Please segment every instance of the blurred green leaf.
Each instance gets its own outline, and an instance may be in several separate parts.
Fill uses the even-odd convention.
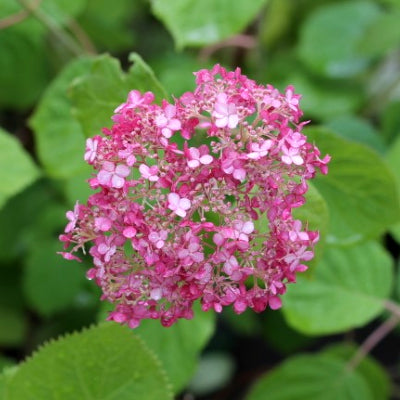
[[[400,26],[399,22],[400,18],[400,9],[394,10],[393,9],[376,19],[368,28],[358,44],[358,50],[363,54],[376,57],[385,55],[386,53],[399,47],[400,43]]]
[[[169,93],[171,93],[175,98],[180,96],[185,92],[194,90],[195,82],[193,72],[200,70],[202,68],[212,68],[212,65],[211,61],[205,64],[196,59],[190,54],[184,52],[180,53],[168,52],[162,58],[155,60],[154,65],[155,71],[161,82]]]
[[[76,0],[72,1],[68,0],[42,0],[38,5],[40,11],[48,15],[48,17],[52,19],[55,24],[64,25],[70,22],[70,18],[78,15],[84,10],[87,0]],[[46,26],[31,14],[25,18],[7,29],[8,30],[24,33],[28,36],[39,34],[44,40],[44,35],[47,30]],[[2,0],[0,3],[0,19],[9,17],[23,10],[23,7],[15,0]]]
[[[47,83],[50,78],[50,73],[43,41],[36,34],[30,35],[15,31],[10,31],[6,30],[1,32],[0,37],[0,47],[1,51],[0,56],[0,105],[11,108],[24,109],[32,105],[44,90]],[[25,67],[29,64],[29,68]]]
[[[13,307],[7,306],[0,304],[0,346],[9,347],[16,347],[22,345],[25,339],[27,331],[27,317],[22,310]]]
[[[376,152],[361,144],[346,140],[323,128],[308,128],[305,132],[311,142],[315,142],[323,154],[330,154],[332,159],[329,165],[329,173],[325,176],[317,176],[313,182],[328,204],[330,216],[330,228],[327,238],[327,243],[338,244],[350,244],[373,237],[377,237],[400,219],[400,204],[393,175],[383,160]]]
[[[35,181],[39,177],[40,173],[38,169],[17,139],[4,130],[0,128],[0,208],[4,205],[7,200],[14,195],[20,192]]]
[[[371,356],[365,356],[355,370],[361,375],[362,375],[371,392],[373,400],[388,400],[390,396],[390,379],[387,373],[380,364],[378,364]],[[341,360],[348,363],[357,351],[357,347],[353,345],[342,343],[332,345],[325,349],[322,354]]]
[[[216,352],[212,352],[201,357],[195,374],[189,384],[189,390],[198,396],[203,396],[222,388],[231,380],[235,368],[235,364],[232,356],[228,353]]]
[[[9,367],[15,364],[15,362],[11,359],[7,357],[0,355],[0,374],[5,367]],[[0,392],[1,394],[1,390]]]
[[[162,400],[173,399],[164,371],[160,368],[158,360],[128,328],[113,324],[103,324],[78,333],[71,334],[47,344],[19,367],[14,374],[7,380],[4,400],[28,400],[49,399],[76,400],[92,398],[98,400],[130,400],[134,399],[153,400]]]
[[[71,305],[81,289],[85,281],[85,275],[83,269],[76,263],[69,262],[56,253],[61,250],[62,246],[57,240],[51,241],[42,238],[37,246],[32,248],[27,258],[23,278],[23,286],[25,294],[30,306],[39,313],[46,316],[53,314],[62,310]]]
[[[338,359],[333,359],[324,355],[301,355],[296,357],[290,358],[273,371],[265,374],[251,389],[245,400],[303,400],[307,399],[312,400],[373,400],[374,398],[363,376],[355,371],[346,370],[346,364]]]
[[[0,260],[10,263],[20,257],[25,255],[26,251],[33,244],[29,241],[33,236],[31,232],[35,230],[39,219],[46,208],[54,204],[54,200],[51,186],[46,182],[41,180],[30,186],[8,201],[0,211]]]
[[[393,143],[386,155],[386,158],[391,169],[395,177],[398,191],[400,194],[400,136],[398,136],[397,140]],[[390,227],[390,232],[399,244],[400,242],[400,222]]]
[[[81,173],[65,180],[63,183],[64,192],[72,210],[72,205],[74,205],[78,200],[81,204],[86,202],[88,198],[93,192],[89,185],[87,181],[90,177],[93,171],[91,166],[86,165],[85,170]]]
[[[118,52],[131,49],[135,43],[137,38],[136,32],[130,28],[130,24],[132,20],[140,10],[141,2],[129,0],[114,0],[111,8],[109,0],[87,0],[87,6],[83,13],[79,16],[78,21],[82,27],[97,47],[112,52]]]
[[[395,140],[400,133],[400,101],[393,101],[388,104],[383,111],[382,116],[381,114],[382,134],[383,138],[385,139],[388,144]]]
[[[386,150],[386,146],[382,138],[371,124],[366,120],[353,115],[342,115],[344,116],[339,116],[328,121],[325,125],[326,127],[344,138],[352,140],[366,145],[382,155]]]
[[[282,35],[287,31],[290,25],[293,12],[293,2],[290,0],[270,0],[266,9],[266,12],[263,17],[260,32],[260,40],[263,45],[269,48],[277,44]]]
[[[348,82],[329,81],[322,79],[317,79],[312,77],[307,74],[298,72],[291,72],[289,76],[285,80],[284,87],[290,84],[295,87],[296,92],[302,94],[301,105],[305,115],[322,120],[329,120],[338,116],[355,112],[360,106],[363,100],[362,88],[358,87],[352,83]]]
[[[181,49],[186,46],[202,46],[217,42],[239,33],[243,31],[254,19],[268,0],[254,0],[250,2],[245,0],[205,0],[200,1],[192,0],[175,0],[172,2],[168,0],[151,0],[152,9],[155,16],[159,18],[166,26],[171,33],[178,49]]]
[[[85,139],[80,125],[71,114],[71,103],[67,95],[68,88],[73,80],[89,71],[93,61],[87,58],[81,58],[72,62],[67,66],[48,87],[38,107],[30,120],[30,125],[34,131],[38,156],[48,175],[53,178],[68,178],[87,168],[83,158],[85,146]]]
[[[261,322],[259,317],[253,310],[248,308],[247,310],[240,314],[235,313],[232,307],[226,307],[221,314],[223,318],[236,333],[243,336],[249,336],[258,335],[261,331]]]
[[[215,314],[211,312],[203,312],[197,304],[195,310],[195,317],[191,320],[180,320],[172,326],[168,328],[163,327],[158,321],[148,320],[141,321],[141,324],[135,331],[145,342],[151,350],[155,352],[160,359],[164,367],[168,372],[168,376],[172,384],[174,393],[179,393],[184,387],[195,372],[198,358],[200,352],[207,343],[214,331],[215,325]]]
[[[357,50],[358,41],[362,38],[369,26],[376,21],[381,14],[378,5],[370,1],[347,1],[322,6],[312,13],[304,23],[300,30],[300,41],[298,47],[298,53],[304,63],[314,71],[325,76],[339,78],[350,77],[364,70],[369,65],[369,58],[360,54]]]
[[[315,342],[315,338],[304,335],[289,326],[284,318],[281,310],[269,310],[262,314],[263,324],[263,328],[262,333],[264,338],[271,347],[283,355],[288,355],[310,346]]]
[[[355,327],[359,327],[367,323],[379,315],[383,310],[385,300],[390,296],[393,285],[393,261],[391,257],[382,246],[375,242],[367,242],[358,245],[344,248],[327,248],[321,261],[311,279],[300,276],[295,285],[290,285],[283,299],[284,304],[283,309],[284,316],[290,325],[301,332],[312,335],[321,335],[342,332]]]
[[[83,130],[86,136],[92,136],[101,132],[102,127],[111,127],[111,118],[116,107],[126,100],[129,91],[134,89],[142,91],[153,91],[159,101],[166,96],[163,89],[151,70],[138,54],[132,53],[128,59],[134,63],[126,74],[121,70],[120,61],[107,55],[98,56],[93,63],[91,68],[86,75],[75,81],[72,91],[72,99],[74,106],[75,115],[80,122]]]

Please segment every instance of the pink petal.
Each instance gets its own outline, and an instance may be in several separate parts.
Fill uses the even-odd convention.
[[[111,179],[111,183],[112,187],[117,188],[122,188],[124,186],[125,180],[125,179],[117,175],[113,175]]]
[[[183,210],[187,210],[191,207],[191,203],[189,199],[185,198],[183,198],[179,200],[179,208],[182,208]]]
[[[114,163],[107,161],[105,161],[102,166],[102,170],[110,172],[114,172],[115,168],[115,167]]]
[[[174,209],[177,208],[179,203],[180,199],[179,195],[175,193],[169,193],[168,195],[168,199],[169,205],[175,207]]]
[[[200,158],[200,162],[205,165],[206,165],[210,164],[213,160],[213,157],[210,155],[205,155],[201,157]]]
[[[116,167],[115,172],[117,174],[121,177],[127,177],[130,173],[130,168],[128,166],[121,164]]]

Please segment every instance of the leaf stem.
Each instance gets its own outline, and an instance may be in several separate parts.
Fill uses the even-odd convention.
[[[23,9],[16,13],[1,19],[0,20],[0,30],[5,29],[9,27],[17,24],[21,22],[27,18],[31,14],[31,10]],[[33,8],[37,9],[42,1],[43,0],[37,0],[30,6]]]
[[[390,303],[388,302],[385,303],[386,308],[392,312],[391,317],[381,324],[377,329],[372,332],[362,344],[354,355],[347,364],[346,368],[350,370],[354,370],[360,363],[381,340],[386,336],[397,326],[400,321],[400,307],[393,303],[396,309],[395,312],[390,309],[389,308],[386,303]]]
[[[57,40],[58,39],[73,55],[79,56],[85,54],[85,50],[81,47],[62,29],[61,29],[53,19],[29,1],[25,0],[17,0],[20,5],[28,12],[30,13],[45,26],[47,27]]]

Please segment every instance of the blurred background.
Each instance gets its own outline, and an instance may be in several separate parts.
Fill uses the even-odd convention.
[[[400,0],[357,1],[349,0],[151,0],[0,0],[0,368],[18,363],[49,339],[90,325],[104,318],[105,312],[96,287],[84,277],[89,263],[66,262],[55,253],[63,249],[57,238],[66,224],[65,211],[72,209],[77,199],[83,203],[89,194],[86,182],[91,172],[83,160],[85,137],[100,133],[101,126],[110,126],[112,111],[132,89],[151,90],[160,83],[172,97],[194,89],[193,72],[219,63],[228,68],[240,67],[245,74],[261,83],[269,83],[282,90],[291,83],[301,95],[304,118],[328,132],[322,143],[323,154],[328,152],[340,162],[331,166],[333,172],[331,186],[315,185],[323,197],[316,200],[315,223],[324,232],[319,257],[313,264],[354,266],[367,253],[390,274],[378,298],[396,302],[400,296],[400,283],[397,272],[400,244],[399,199],[396,187],[400,182]],[[196,356],[205,345],[201,358],[193,364],[194,378],[182,386],[176,396],[180,399],[242,399],[258,378],[292,356],[304,351],[315,353],[331,344],[360,344],[380,323],[385,316],[384,309],[362,304],[371,312],[354,319],[347,315],[337,326],[318,322],[322,316],[337,320],[352,309],[352,303],[337,293],[322,303],[317,311],[311,309],[308,321],[306,302],[302,313],[292,304],[297,294],[288,299],[288,312],[268,311],[258,315],[248,311],[239,316],[228,310],[215,320],[209,316],[210,333],[197,350]],[[400,398],[399,333],[397,328],[372,353],[378,359],[381,379],[374,399]],[[341,308],[331,315],[328,308],[342,298]],[[356,271],[363,271],[371,259],[367,257]]]

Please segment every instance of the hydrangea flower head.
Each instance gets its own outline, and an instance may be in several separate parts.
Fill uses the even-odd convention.
[[[287,284],[295,281],[296,273],[308,269],[304,263],[313,258],[313,248],[318,239],[318,232],[310,231],[292,216],[293,209],[304,205],[308,180],[313,178],[318,170],[325,174],[330,157],[320,158],[320,151],[301,133],[302,127],[299,97],[290,86],[283,94],[271,86],[259,85],[242,74],[238,68],[232,73],[217,65],[211,70],[202,70],[196,73],[196,89],[169,103],[156,104],[152,93],[129,92],[127,102],[116,108],[111,129],[104,129],[103,134],[87,140],[85,159],[96,171],[88,183],[96,192],[90,196],[86,204],[78,204],[67,215],[69,222],[61,238],[67,250],[61,254],[67,259],[77,259],[76,252],[88,248],[94,264],[87,274],[102,290],[102,298],[116,305],[108,319],[135,327],[145,318],[160,319],[163,326],[169,326],[180,318],[192,318],[194,301],[199,300],[204,310],[214,309],[217,313],[231,304],[236,313],[243,313],[248,307],[259,313],[269,307],[275,309],[281,306],[280,296],[285,292]]]

